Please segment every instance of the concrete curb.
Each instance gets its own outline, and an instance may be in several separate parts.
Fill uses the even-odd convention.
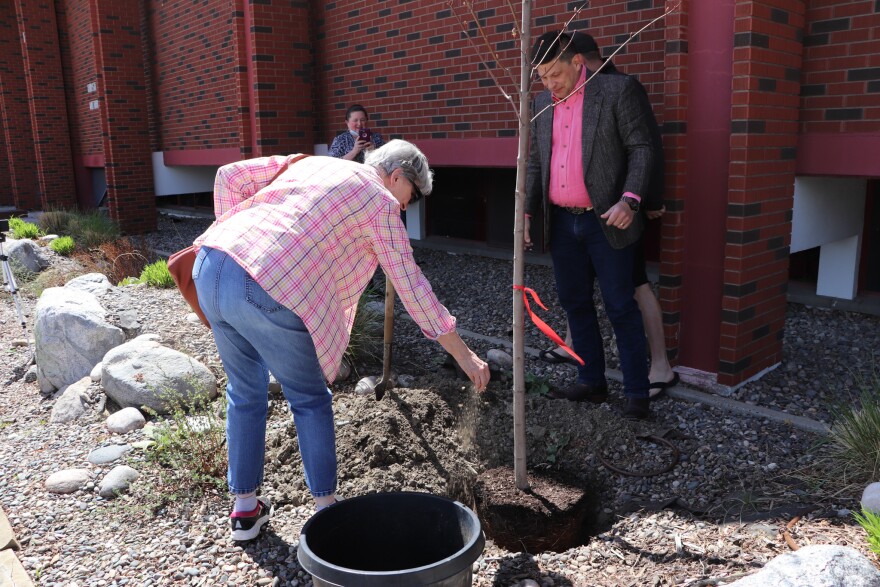
[[[0,587],[34,587],[25,570],[14,553],[20,546],[14,535],[11,525],[2,509],[0,509]]]

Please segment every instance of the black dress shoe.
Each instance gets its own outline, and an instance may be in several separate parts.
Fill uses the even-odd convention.
[[[604,403],[608,397],[608,389],[607,385],[592,386],[584,383],[577,383],[562,389],[553,389],[547,395],[553,399],[566,399],[579,402],[586,401],[596,404]]]
[[[623,413],[624,418],[631,420],[645,420],[650,414],[650,398],[627,398],[625,407]]]

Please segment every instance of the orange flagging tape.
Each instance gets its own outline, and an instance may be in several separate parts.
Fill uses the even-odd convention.
[[[533,297],[535,302],[543,309],[547,310],[537,294],[533,289],[522,286],[513,285],[513,290],[523,291],[523,299],[525,307],[533,323],[549,338],[583,366],[586,364],[572,349],[568,347],[557,333],[531,310],[528,298],[529,293]]]

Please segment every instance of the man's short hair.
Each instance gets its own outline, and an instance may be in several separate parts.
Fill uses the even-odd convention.
[[[559,31],[550,31],[538,37],[532,49],[531,58],[533,65],[542,65],[550,62],[557,58],[565,62],[570,62],[576,53],[571,43],[571,38],[568,34],[564,33],[560,35]]]
[[[571,36],[571,46],[575,53],[586,55],[592,53],[596,53],[598,58],[600,53],[599,48],[594,38],[589,34],[579,31],[574,31]]]

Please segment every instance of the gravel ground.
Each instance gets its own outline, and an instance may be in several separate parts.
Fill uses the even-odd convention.
[[[701,405],[669,400],[656,404],[656,417],[646,430],[673,440],[683,450],[680,464],[668,474],[646,478],[607,474],[609,526],[586,545],[560,553],[536,555],[507,552],[489,543],[475,566],[475,585],[693,585],[707,577],[729,576],[754,570],[786,549],[778,528],[809,505],[813,511],[793,529],[797,542],[847,544],[869,554],[862,532],[847,515],[860,491],[852,490],[832,499],[806,493],[796,474],[817,462],[816,437],[770,421],[731,415]],[[311,506],[283,506],[263,538],[240,546],[227,540],[227,496],[211,494],[149,518],[131,499],[104,501],[91,488],[64,497],[47,493],[42,485],[48,475],[65,467],[88,467],[95,482],[107,471],[86,462],[88,451],[105,444],[143,440],[142,432],[111,436],[97,412],[71,425],[48,425],[52,402],[21,377],[32,352],[13,343],[22,336],[9,295],[0,295],[0,345],[6,357],[0,364],[0,502],[23,545],[18,557],[38,585],[65,587],[135,585],[308,585],[312,582],[295,561],[299,530],[311,514]],[[880,348],[880,318],[792,305],[788,309],[783,365],[737,391],[735,399],[829,422],[834,407],[845,403],[857,393],[857,380],[870,376]],[[415,256],[440,297],[467,331],[509,339],[511,298],[509,262],[417,248]],[[111,314],[125,303],[135,307],[144,332],[159,332],[163,342],[202,360],[222,376],[210,332],[184,319],[187,308],[177,292],[135,287]],[[399,319],[399,372],[418,374],[443,361],[439,346],[421,337],[411,322]],[[160,231],[144,239],[147,245],[167,253],[184,247],[210,223],[160,217]],[[540,316],[560,331],[564,326],[549,267],[527,266],[526,283],[538,291],[549,310]],[[528,361],[527,371],[556,385],[572,380],[573,368]],[[585,412],[585,417],[612,417],[620,402],[620,387],[612,383],[612,403]],[[538,349],[548,345],[530,324],[526,343]],[[22,302],[31,320],[35,299],[23,288]],[[622,459],[634,447],[610,447],[611,457]],[[471,345],[482,355],[491,347],[478,340]],[[333,389],[344,399],[352,381]],[[608,366],[616,366],[612,345],[608,345]],[[143,463],[137,454],[129,460],[136,469]],[[638,449],[646,454],[661,450],[649,445]],[[270,423],[270,430],[283,428],[285,420]],[[610,328],[603,324],[604,337],[611,341]],[[66,263],[53,257],[53,269]]]

